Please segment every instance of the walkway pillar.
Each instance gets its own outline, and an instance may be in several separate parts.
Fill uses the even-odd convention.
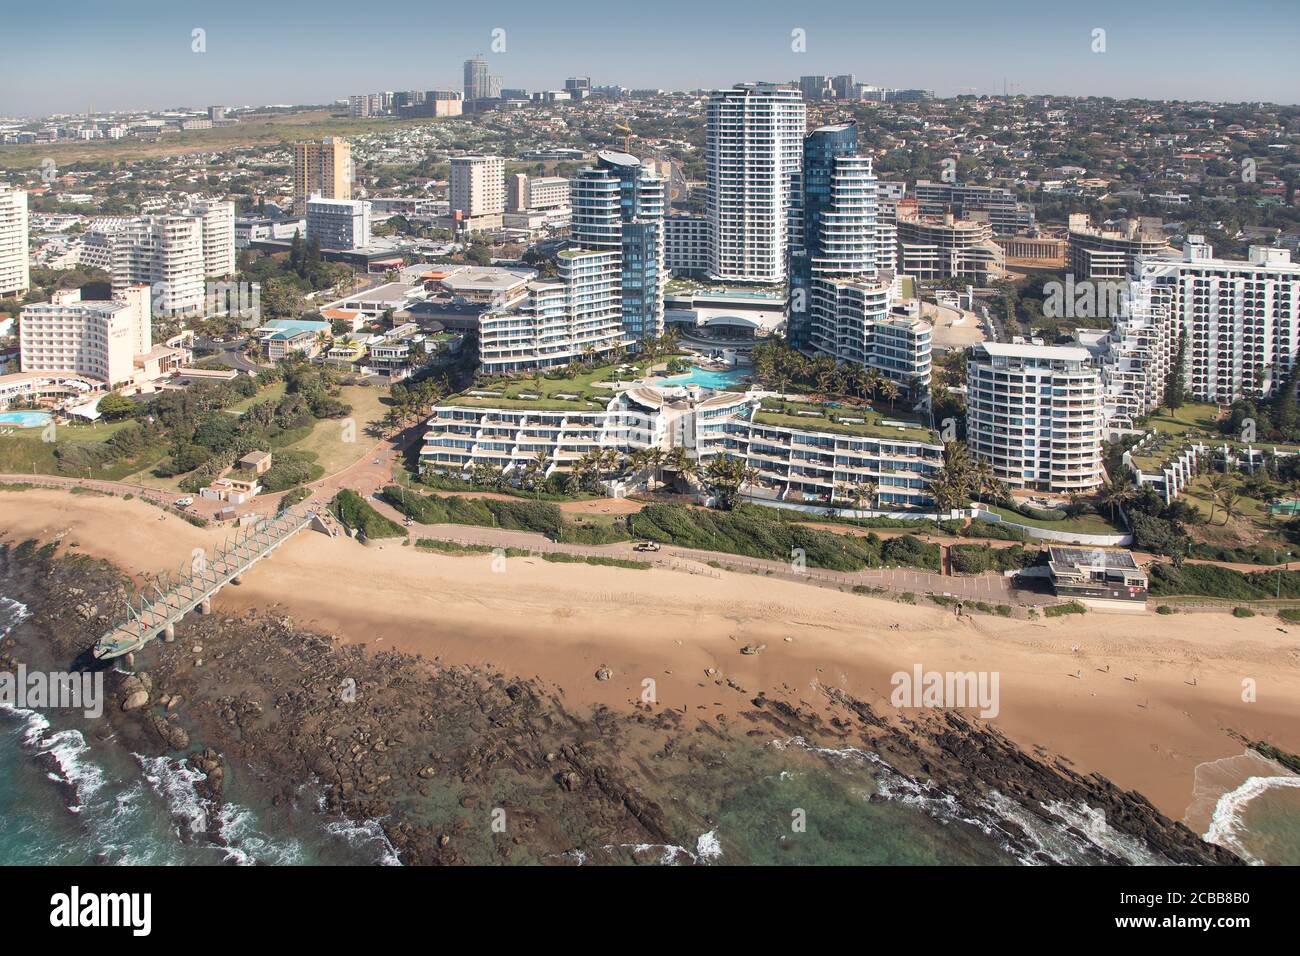
[[[163,640],[167,643],[172,643],[175,639],[175,627],[174,623],[168,623],[163,630]]]
[[[211,613],[211,607],[210,598],[204,597],[197,607],[198,612],[203,615],[207,615]]]

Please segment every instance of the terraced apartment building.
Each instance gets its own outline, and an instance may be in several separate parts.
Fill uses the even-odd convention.
[[[756,498],[822,506],[854,487],[873,484],[877,494],[863,506],[882,510],[917,510],[931,505],[926,483],[943,465],[943,446],[936,435],[911,417],[896,420],[868,410],[834,409],[742,393],[640,384],[602,398],[561,393],[534,400],[468,393],[435,405],[420,455],[421,465],[440,473],[462,475],[485,463],[512,476],[539,459],[545,462],[545,475],[565,474],[588,452],[610,448],[627,454],[637,449],[682,447],[702,465],[721,457],[740,458],[757,471],[760,481],[746,490]]]

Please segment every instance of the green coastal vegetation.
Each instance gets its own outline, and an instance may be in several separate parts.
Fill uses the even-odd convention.
[[[406,533],[402,527],[379,513],[357,493],[350,489],[341,489],[330,503],[330,510],[343,526],[370,539],[405,537]]]

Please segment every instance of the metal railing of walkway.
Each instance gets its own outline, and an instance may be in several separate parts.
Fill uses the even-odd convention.
[[[167,631],[187,613],[206,604],[210,597],[312,522],[316,515],[314,511],[298,508],[289,508],[271,518],[264,518],[240,528],[219,547],[214,546],[210,555],[198,550],[188,567],[182,562],[174,582],[165,574],[150,586],[156,597],[150,597],[148,587],[127,603],[126,615],[96,642],[92,653],[96,659],[106,660],[122,656],[144,646],[162,632]]]

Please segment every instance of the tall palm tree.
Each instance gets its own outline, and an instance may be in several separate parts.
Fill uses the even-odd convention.
[[[1130,474],[1126,473],[1116,476],[1108,475],[1099,492],[1099,498],[1101,503],[1109,507],[1112,522],[1114,522],[1116,510],[1134,499],[1137,493]]]
[[[1225,496],[1233,487],[1232,479],[1226,473],[1211,473],[1206,480],[1206,489],[1210,504],[1209,523],[1213,523],[1216,506],[1220,504]]]

